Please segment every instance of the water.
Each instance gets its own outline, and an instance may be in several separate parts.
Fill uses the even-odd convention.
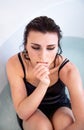
[[[20,130],[19,126],[18,125],[15,111],[13,106],[10,92],[9,85],[7,84],[0,95],[0,130]]]
[[[0,95],[0,130],[20,130],[20,129],[17,122],[16,115],[13,105],[10,92],[9,85],[7,84],[4,88],[1,94]],[[80,72],[80,73],[83,83],[84,86],[84,67],[83,69],[84,61],[84,40],[83,38],[73,37],[64,37],[62,41],[63,55],[67,56],[66,57],[70,59],[70,61],[74,63],[78,68]]]
[[[70,59],[70,61],[74,63],[77,67],[79,70],[80,74],[83,84],[84,87],[84,66],[83,68],[84,62],[84,38],[72,37],[64,37],[62,41],[63,55]]]

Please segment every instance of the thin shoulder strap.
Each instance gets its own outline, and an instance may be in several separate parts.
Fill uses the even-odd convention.
[[[24,78],[26,78],[26,74],[24,65],[21,57],[20,53],[18,53],[18,57],[23,69],[24,74]]]
[[[62,63],[59,68],[58,72],[58,76],[60,71],[64,66],[65,64],[69,62],[69,59],[66,58]]]

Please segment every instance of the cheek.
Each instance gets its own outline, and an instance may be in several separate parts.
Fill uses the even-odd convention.
[[[56,50],[51,51],[49,55],[51,63],[52,62],[53,62],[55,58],[58,51],[58,48],[54,49]]]
[[[29,57],[30,59],[34,57],[35,55],[34,51],[30,48],[28,50]]]
[[[50,62],[53,62],[56,56],[56,52],[51,52],[51,54],[49,54],[48,58]]]
[[[35,52],[31,50],[29,50],[29,57],[33,65],[36,63],[38,57],[36,52]]]

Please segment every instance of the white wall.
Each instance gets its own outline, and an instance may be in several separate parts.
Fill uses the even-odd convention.
[[[83,17],[84,11],[84,1],[82,0],[42,0],[43,1],[35,0],[16,0],[4,0],[2,1],[0,0],[0,91],[2,90],[7,83],[7,81],[5,69],[5,65],[8,58],[19,51],[19,47],[22,43],[23,35],[23,31],[26,24],[33,18],[40,15],[46,15],[53,18],[60,26],[63,32],[63,35],[66,36],[84,37],[84,28],[83,30],[84,24],[84,15]]]
[[[49,15],[55,19],[61,26],[63,30],[65,35],[73,35],[84,36],[84,31],[83,27],[84,23],[84,15],[83,17],[84,11],[84,0],[41,0],[43,1],[37,0],[0,0],[0,45],[1,45],[17,30],[25,23],[29,20],[35,16],[40,15]],[[73,27],[73,32],[72,30]]]
[[[39,13],[43,11],[42,10],[46,9],[51,6],[55,3],[58,3],[62,1],[66,1],[64,0],[41,0],[43,1],[39,0],[0,0],[0,44],[2,44],[5,40],[6,42],[6,39],[10,37],[12,33],[14,33],[18,28],[22,26],[25,22],[26,21],[33,17],[34,15]]]

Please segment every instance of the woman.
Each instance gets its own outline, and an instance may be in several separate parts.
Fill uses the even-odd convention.
[[[24,34],[24,50],[21,52],[13,56],[8,60],[7,65],[7,72],[8,78],[10,85],[12,97],[18,120],[20,125],[23,130],[84,130],[84,97],[82,83],[80,76],[80,75],[77,69],[68,59],[61,55],[62,51],[60,43],[60,41],[62,37],[60,28],[54,21],[54,20],[45,16],[41,16],[34,19],[26,26]],[[65,88],[66,86],[68,90],[70,95],[70,101],[68,98],[65,92]]]

